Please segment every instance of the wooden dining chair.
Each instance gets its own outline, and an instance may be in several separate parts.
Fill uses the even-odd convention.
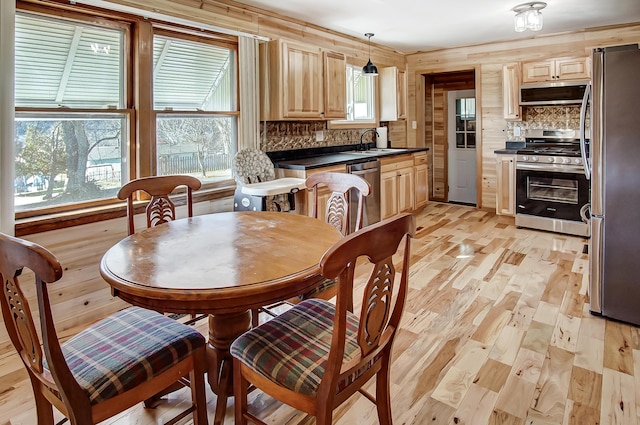
[[[155,394],[188,376],[191,388],[192,404],[180,417],[192,412],[194,424],[203,425],[208,423],[204,385],[205,339],[197,330],[155,312],[137,307],[127,308],[90,326],[62,344],[58,340],[47,287],[62,277],[63,269],[52,253],[39,245],[0,233],[0,275],[3,284],[0,304],[5,325],[10,338],[27,370],[33,388],[38,425],[53,425],[53,406],[67,417],[73,425],[95,424],[113,416],[141,402],[152,398]],[[32,312],[28,298],[35,291],[37,295],[37,310]],[[35,290],[24,283],[35,281]],[[39,323],[33,320],[39,316]],[[31,272],[24,273],[25,268]]]
[[[327,223],[331,224],[339,230],[344,237],[349,233],[350,207],[350,196],[357,196],[357,211],[355,227],[353,231],[361,229],[363,225],[364,205],[364,197],[370,193],[371,189],[370,184],[365,180],[357,175],[351,174],[332,172],[322,172],[308,176],[306,181],[306,185],[308,189],[312,190],[314,199],[311,215],[318,219],[320,203],[323,201],[320,194],[322,186],[326,186],[330,192],[326,201],[326,210],[323,218]]]
[[[344,238],[350,230],[350,219],[351,197],[357,196],[357,211],[354,232],[363,227],[364,200],[371,190],[370,184],[365,179],[353,174],[330,172],[322,172],[308,176],[306,183],[307,188],[312,190],[314,200],[311,213],[314,218],[319,218],[321,202],[325,207],[322,219],[331,224],[339,231]],[[319,283],[313,289],[298,298],[306,299],[322,295],[323,299],[335,296],[335,280],[321,277]],[[328,189],[329,193],[323,192]]]
[[[392,421],[390,399],[389,377],[392,345],[399,325],[406,298],[410,260],[410,242],[415,232],[415,218],[409,214],[402,214],[367,227],[342,239],[325,253],[320,262],[322,274],[330,278],[339,277],[336,304],[320,299],[311,299],[303,301],[277,317],[247,332],[234,341],[230,348],[234,363],[235,424],[240,425],[248,422],[263,423],[255,415],[248,412],[247,397],[248,387],[252,385],[282,402],[316,417],[316,425],[328,425],[332,423],[333,410],[356,392],[360,392],[376,404],[379,421],[382,425],[390,425]],[[358,266],[371,267],[371,273],[365,286],[359,315],[348,308],[353,303],[354,279],[357,260]],[[376,392],[375,397],[361,389],[375,374]],[[402,271],[396,274],[393,257],[402,256]]]
[[[185,175],[171,175],[167,176],[154,176],[141,178],[132,180],[121,187],[116,196],[122,200],[127,200],[128,231],[129,235],[135,233],[134,214],[134,194],[138,191],[143,191],[152,197],[146,207],[147,227],[152,227],[158,224],[165,223],[176,218],[175,206],[169,196],[177,187],[186,186],[188,215],[189,217],[193,217],[192,195],[192,191],[200,189],[201,185],[200,180],[194,177]]]

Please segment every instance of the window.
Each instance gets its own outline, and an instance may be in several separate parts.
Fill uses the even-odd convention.
[[[174,26],[170,24],[106,11],[102,15],[84,14],[81,6],[61,13],[54,7],[18,2],[16,15],[15,98],[16,111],[14,196],[16,216],[20,218],[117,202],[116,195],[120,187],[131,178],[151,175],[188,174],[200,178],[204,184],[232,180],[231,161],[237,149],[238,104],[237,37]],[[137,48],[131,35],[135,32],[139,35],[138,46],[153,45],[153,51]],[[136,112],[137,98],[144,105]],[[129,155],[137,155],[133,162]]]
[[[475,149],[476,145],[476,133],[475,135],[476,123],[475,98],[458,98],[456,101],[456,108],[455,112],[456,126],[455,132],[456,142],[456,148],[461,149]]]
[[[331,124],[343,125],[348,124],[366,124],[365,127],[371,127],[371,124],[377,123],[375,104],[375,93],[374,88],[375,78],[363,74],[361,67],[351,65],[347,65],[347,103],[346,108],[347,112],[347,116],[346,120],[337,120],[331,121]]]
[[[124,56],[125,28],[121,26],[98,26],[79,21],[46,17],[27,13],[16,13],[16,73],[15,82],[16,126],[15,149],[16,173],[14,187],[16,212],[114,197],[116,192],[126,178],[126,154],[123,147],[127,146],[129,113],[124,109],[124,80],[126,60]]]
[[[182,39],[173,36],[154,35],[154,108],[156,112],[156,167],[158,175],[177,174],[187,174],[195,176],[204,182],[231,179],[231,161],[237,149],[237,116],[228,113],[237,111],[235,51],[227,47],[209,43]]]

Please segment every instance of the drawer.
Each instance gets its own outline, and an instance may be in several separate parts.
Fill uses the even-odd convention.
[[[414,158],[414,165],[419,166],[417,165],[422,165],[427,164],[427,155],[425,154],[421,154],[419,155],[415,155]]]
[[[414,166],[414,160],[413,155],[404,155],[400,156],[396,156],[392,158],[380,158],[381,168],[381,172],[395,171],[396,170]]]

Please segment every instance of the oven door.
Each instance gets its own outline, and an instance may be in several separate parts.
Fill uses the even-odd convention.
[[[542,169],[535,165],[525,164],[516,164],[516,214],[527,214],[527,215],[580,222],[584,221],[581,213],[586,207],[589,202],[589,183],[582,170],[571,166],[565,168],[557,167],[552,170]]]

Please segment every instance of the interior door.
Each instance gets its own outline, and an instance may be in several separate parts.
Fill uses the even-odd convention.
[[[476,205],[477,200],[476,181],[476,113],[475,90],[448,91],[447,107],[448,117],[448,156],[448,201]]]

